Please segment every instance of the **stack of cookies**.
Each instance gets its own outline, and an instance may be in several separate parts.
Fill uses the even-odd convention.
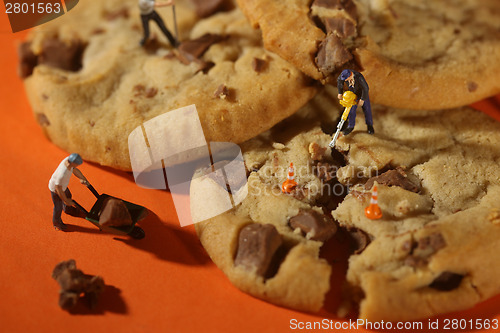
[[[275,304],[306,311],[319,311],[330,296],[332,265],[321,252],[329,243],[353,241],[338,314],[346,314],[354,308],[361,318],[372,320],[410,320],[465,309],[500,293],[500,267],[495,255],[500,251],[500,124],[465,105],[500,92],[500,4],[495,0],[412,1],[404,0],[300,0],[176,1],[180,46],[175,50],[157,28],[152,26],[151,39],[141,46],[142,30],[137,0],[112,0],[104,1],[82,1],[70,13],[33,31],[20,49],[22,75],[35,117],[49,139],[68,151],[80,153],[85,159],[123,170],[131,170],[127,136],[146,121],[171,110],[195,103],[207,142],[220,141],[240,144],[248,177],[245,198],[235,208],[195,225],[199,238],[213,261],[237,288]],[[337,77],[346,68],[361,72],[369,84],[375,134],[368,134],[360,113],[353,132],[339,137],[334,148],[328,146],[343,109],[338,102]],[[374,221],[364,215],[374,183],[378,184],[378,203],[384,216]],[[281,192],[291,162],[294,166],[295,188],[290,194]],[[171,10],[168,6],[156,10],[169,24]]]

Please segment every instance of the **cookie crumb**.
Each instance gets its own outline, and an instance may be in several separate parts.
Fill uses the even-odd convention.
[[[313,142],[309,144],[308,150],[311,156],[311,159],[314,161],[322,161],[327,148],[325,147],[321,147],[315,142]]]
[[[286,148],[284,144],[276,142],[274,142],[273,141],[272,146],[275,149],[282,150]]]

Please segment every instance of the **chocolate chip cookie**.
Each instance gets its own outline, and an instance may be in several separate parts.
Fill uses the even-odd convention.
[[[323,305],[330,286],[331,263],[319,255],[321,248],[332,242],[339,242],[340,234],[352,238],[353,245],[346,277],[343,305],[337,309],[339,314],[346,314],[352,306],[359,309],[359,317],[373,321],[388,320],[413,320],[468,308],[500,292],[500,271],[496,256],[500,248],[500,177],[499,160],[500,124],[477,111],[466,107],[439,111],[420,111],[374,106],[379,126],[376,135],[367,135],[362,124],[347,136],[341,134],[333,151],[328,145],[341,111],[334,106],[337,90],[328,88],[296,114],[255,138],[241,145],[248,174],[248,195],[236,208],[209,220],[195,224],[200,240],[213,260],[224,272],[235,286],[248,293],[276,304],[307,311],[318,311]],[[371,220],[365,216],[365,209],[369,204],[374,183],[378,185],[378,203],[383,215],[381,219]],[[290,194],[282,193],[281,184],[287,179],[289,163],[293,162],[296,187]]]
[[[260,33],[253,30],[241,12],[236,8],[230,9],[226,0],[223,5],[211,4],[209,9],[196,7],[189,1],[176,1],[176,9],[181,45],[175,50],[156,26],[151,23],[151,37],[143,48],[139,44],[143,34],[137,0],[112,0],[108,1],[82,1],[67,15],[40,26],[29,35],[27,42],[20,47],[21,59],[20,73],[24,78],[25,87],[36,118],[48,138],[63,149],[78,152],[85,159],[116,168],[131,170],[127,139],[132,131],[146,121],[171,110],[192,104],[196,105],[207,142],[215,141],[240,143],[266,130],[279,121],[293,113],[315,95],[316,89],[308,78],[290,64],[263,48]],[[171,6],[156,9],[173,32]]]
[[[415,109],[438,109],[463,106],[500,92],[500,84],[497,79],[500,75],[500,2],[493,0],[482,1],[458,0],[444,2],[428,0],[424,1],[392,0],[373,1],[365,0],[293,0],[284,2],[277,0],[237,0],[241,7],[253,25],[261,29],[265,47],[286,59],[315,79],[327,82],[334,81],[342,69],[349,68],[361,71],[370,85],[370,94],[373,102],[390,106]]]

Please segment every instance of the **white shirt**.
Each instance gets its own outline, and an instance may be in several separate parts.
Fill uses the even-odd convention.
[[[66,157],[59,165],[53,174],[49,182],[49,190],[53,192],[57,191],[56,190],[56,185],[61,185],[64,192],[67,188],[69,184],[70,178],[73,172],[73,167],[67,168],[65,164],[69,157]]]
[[[155,0],[139,0],[139,7],[141,15],[146,15],[150,14],[154,11],[155,7]]]

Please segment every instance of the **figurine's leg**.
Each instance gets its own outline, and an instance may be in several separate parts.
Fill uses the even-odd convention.
[[[364,112],[365,116],[365,120],[367,125],[369,126],[373,126],[373,122],[371,108],[370,100],[368,99],[366,100],[365,100],[362,108]]]
[[[66,229],[66,225],[62,222],[61,216],[63,209],[63,202],[60,198],[57,193],[51,191],[51,195],[54,206],[53,211],[53,219],[52,217],[53,222],[53,226],[57,229],[65,230]]]
[[[157,23],[161,30],[167,38],[172,46],[177,48],[178,42],[172,35],[165,25],[163,20],[162,19],[156,11],[155,11],[151,14],[151,18]]]
[[[365,120],[367,125],[367,132],[370,134],[374,134],[373,122],[371,108],[370,100],[368,98],[364,103],[362,108],[364,112],[365,116]]]
[[[141,19],[143,27],[143,31],[144,35],[142,40],[140,41],[140,45],[143,46],[149,38],[150,33],[149,26],[150,15],[141,15]]]

